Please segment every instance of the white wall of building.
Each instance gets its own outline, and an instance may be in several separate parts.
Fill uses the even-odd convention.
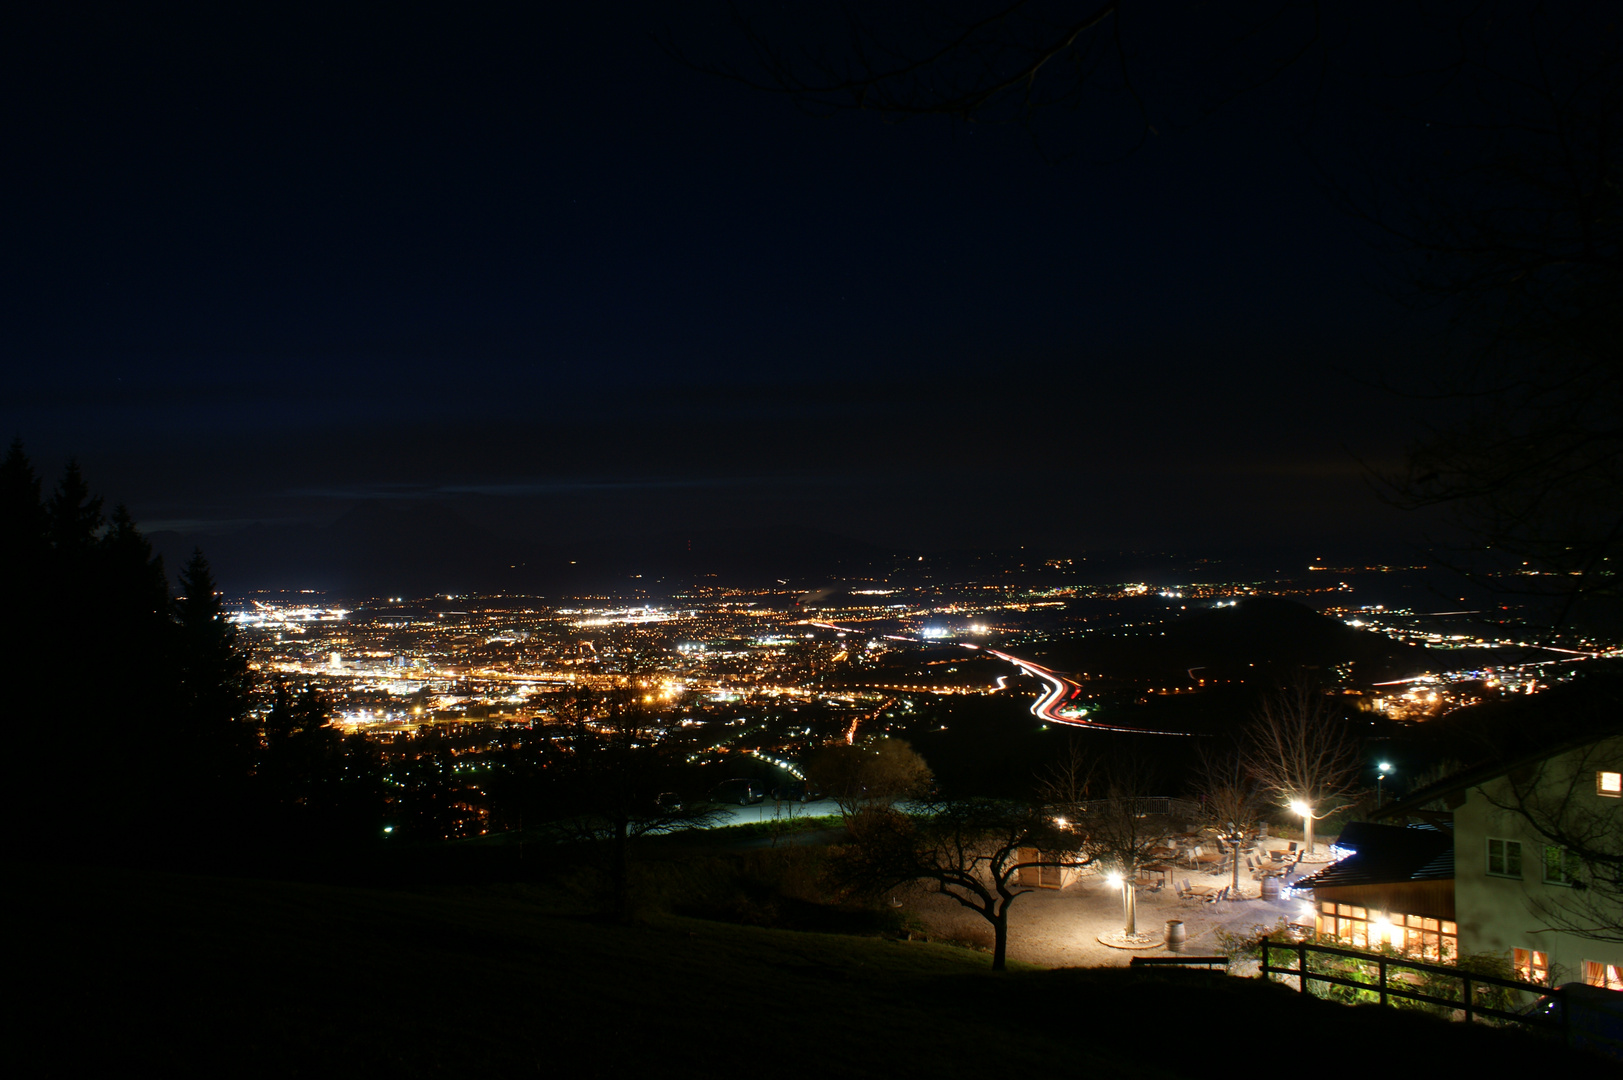
[[[1623,967],[1623,944],[1604,942],[1551,926],[1565,918],[1613,927],[1612,937],[1623,937],[1623,904],[1600,901],[1600,893],[1546,881],[1545,849],[1550,842],[1519,814],[1495,804],[1515,804],[1514,789],[1531,790],[1534,813],[1548,813],[1567,826],[1600,838],[1614,852],[1623,852],[1623,798],[1608,797],[1597,792],[1596,773],[1623,771],[1623,737],[1612,737],[1552,758],[1518,775],[1517,786],[1504,776],[1469,790],[1464,804],[1453,809],[1455,832],[1455,898],[1461,955],[1489,953],[1510,958],[1513,948],[1545,953],[1558,982],[1584,979],[1584,960]]]

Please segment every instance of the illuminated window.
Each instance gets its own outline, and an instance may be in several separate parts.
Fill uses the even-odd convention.
[[[1588,985],[1613,990],[1623,990],[1623,970],[1617,965],[1585,960],[1583,964],[1584,980]]]
[[[1393,944],[1406,953],[1415,954],[1431,960],[1450,960],[1457,956],[1457,924],[1451,921],[1412,915],[1402,916],[1393,916],[1393,922],[1404,927],[1401,939],[1395,936]]]
[[[1547,984],[1549,976],[1548,955],[1543,952],[1518,948],[1512,948],[1513,967],[1517,978],[1523,981]]]
[[[1318,930],[1322,934],[1335,937],[1346,944],[1362,948],[1373,948],[1389,942],[1395,948],[1405,953],[1437,961],[1452,961],[1458,954],[1458,930],[1455,922],[1432,917],[1394,912],[1387,914],[1357,906],[1321,901]],[[1390,930],[1382,923],[1390,923]]]
[[[1521,843],[1517,841],[1489,838],[1487,842],[1487,873],[1494,876],[1522,877],[1522,860]]]
[[[1546,884],[1572,885],[1580,881],[1581,863],[1575,853],[1556,845],[1546,845],[1544,849],[1543,864],[1543,879]]]
[[[1598,771],[1597,776],[1597,794],[1607,797],[1623,798],[1623,772],[1611,771]]]

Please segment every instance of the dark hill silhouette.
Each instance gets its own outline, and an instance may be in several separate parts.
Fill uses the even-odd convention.
[[[867,572],[871,567],[887,565],[894,558],[887,549],[817,529],[733,529],[671,531],[599,539],[567,547],[581,574],[643,574],[644,578],[657,577],[700,578],[714,574],[730,582],[783,580]]]
[[[1411,674],[1430,666],[1426,650],[1398,644],[1381,635],[1355,629],[1293,600],[1269,596],[1243,598],[1234,606],[1203,609],[1156,626],[1155,632],[1115,638],[1093,635],[1067,655],[1052,657],[1075,670],[1104,670],[1154,681],[1188,683],[1190,670],[1207,680],[1246,679],[1265,672],[1356,664],[1362,676],[1379,679]]]
[[[153,534],[152,543],[166,557],[202,545],[210,552],[219,580],[236,590],[313,588],[339,596],[422,595],[500,587],[506,546],[495,534],[466,522],[449,504],[372,500],[359,503],[328,526],[255,524],[236,532],[199,537],[169,532]]]
[[[330,525],[253,525],[231,533],[203,535],[162,532],[152,534],[152,545],[172,564],[181,563],[194,547],[206,548],[221,580],[233,591],[315,588],[337,597],[424,596],[439,593],[502,592],[545,595],[574,590],[649,589],[715,577],[729,584],[771,583],[778,578],[799,583],[887,566],[895,559],[884,549],[820,530],[728,529],[654,532],[552,545],[502,535],[468,521],[450,502],[368,500],[357,504]]]

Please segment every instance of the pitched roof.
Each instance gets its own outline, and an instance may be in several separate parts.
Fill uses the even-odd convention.
[[[1359,822],[1347,824],[1336,845],[1352,850],[1352,854],[1293,885],[1296,889],[1430,880],[1451,880],[1454,876],[1452,832],[1429,825],[1400,827]]]
[[[1400,817],[1420,812],[1429,804],[1495,779],[1519,768],[1528,767],[1571,750],[1600,742],[1607,736],[1594,733],[1553,741],[1515,757],[1498,757],[1455,773],[1411,792],[1402,799],[1391,802],[1371,813],[1372,819]]]

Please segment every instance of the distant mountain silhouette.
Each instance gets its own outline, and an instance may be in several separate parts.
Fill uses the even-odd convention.
[[[208,554],[222,587],[230,591],[312,588],[341,596],[415,595],[470,591],[490,586],[499,579],[505,547],[494,534],[470,524],[446,504],[373,500],[360,503],[328,526],[255,524],[234,533],[200,536],[161,532],[150,539],[170,564],[198,545]]]
[[[182,565],[195,546],[204,548],[224,589],[235,593],[264,589],[318,589],[337,597],[424,596],[439,593],[502,592],[545,595],[578,590],[649,589],[708,579],[712,575],[728,584],[772,583],[775,579],[796,580],[865,573],[895,561],[888,550],[820,530],[727,529],[639,534],[556,545],[527,543],[469,523],[450,503],[373,500],[360,503],[329,525],[252,525],[232,533],[206,535],[157,532],[149,538],[168,566]]]
[[[1154,631],[1114,637],[1092,634],[1065,661],[1087,671],[1090,663],[1102,670],[1134,673],[1151,680],[1187,681],[1191,669],[1206,679],[1250,678],[1263,669],[1329,668],[1348,663],[1358,664],[1361,674],[1370,678],[1404,676],[1429,666],[1428,654],[1423,648],[1401,645],[1377,633],[1358,630],[1291,599],[1269,596],[1244,597],[1234,606],[1204,609],[1158,624]]]

